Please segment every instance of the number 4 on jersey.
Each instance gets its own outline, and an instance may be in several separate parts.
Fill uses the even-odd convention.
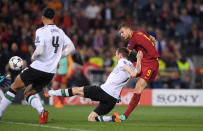
[[[57,52],[59,46],[58,42],[59,40],[59,36],[53,36],[52,39],[52,46],[56,48],[55,49],[54,53],[58,53]],[[55,41],[55,39],[56,39],[56,40]]]

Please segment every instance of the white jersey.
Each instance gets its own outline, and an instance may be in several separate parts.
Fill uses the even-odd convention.
[[[129,73],[129,72],[124,69],[123,66],[126,65],[130,67],[131,67],[132,70],[136,73],[137,71],[133,64],[129,61],[126,59],[120,59],[118,62],[118,63],[111,73],[110,74],[107,79],[105,83],[101,85],[101,88],[107,93],[113,97],[117,99],[118,99],[121,91],[124,85],[126,85],[129,79],[130,74]]]
[[[36,36],[35,45],[43,45],[43,49],[44,49],[42,54],[38,56],[35,60],[30,66],[35,69],[45,72],[50,73],[56,73],[57,66],[59,61],[61,58],[62,54],[62,50],[64,46],[68,44],[72,44],[72,42],[68,36],[64,33],[62,29],[59,28],[55,25],[45,25],[45,26],[36,30]]]

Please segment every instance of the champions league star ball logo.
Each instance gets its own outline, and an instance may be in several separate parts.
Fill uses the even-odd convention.
[[[12,56],[14,57],[10,58],[9,63],[10,68],[13,70],[21,70],[23,67],[23,60],[18,56]]]

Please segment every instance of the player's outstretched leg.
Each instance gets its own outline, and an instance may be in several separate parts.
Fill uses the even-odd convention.
[[[24,87],[24,83],[22,81],[19,75],[18,75],[15,80],[12,84],[10,88],[5,94],[2,99],[0,103],[0,117],[2,117],[3,112],[6,110],[9,105],[13,102],[16,95],[17,90]]]
[[[73,96],[72,89],[59,89],[57,90],[51,90],[47,91],[49,90],[44,90],[45,97],[56,96],[61,96],[66,97]]]
[[[78,95],[84,97],[84,93],[83,89],[85,88],[82,87],[73,87],[75,88],[66,89],[52,90],[46,91],[48,90],[44,90],[45,94],[47,94],[49,96],[59,96],[70,97],[74,95]],[[114,121],[114,116],[107,116],[99,115],[95,112],[93,110],[93,113],[92,111],[88,117],[88,121],[91,122],[97,122],[95,121],[102,122],[107,122]],[[112,108],[114,107],[113,105]]]
[[[147,85],[147,83],[143,78],[139,78],[139,79],[136,85],[135,92],[133,95],[129,104],[128,107],[123,115],[119,115],[120,120],[125,121],[123,120],[127,120],[127,119],[131,113],[138,104],[140,100],[141,94],[144,89]]]
[[[63,85],[65,84],[61,84],[63,80],[63,78],[58,76],[61,76],[57,74],[56,74],[53,81],[51,89],[52,88],[54,90],[58,90],[58,89],[62,88],[62,89],[65,89],[66,86]],[[61,108],[65,105],[63,105],[64,101],[63,103],[63,97],[58,96],[58,98],[57,96],[58,100],[56,104],[54,106],[57,108]],[[65,87],[64,88],[63,88],[61,87]],[[58,87],[60,86],[60,88]]]
[[[119,114],[115,112],[114,115],[117,119],[117,121],[115,120],[116,123],[118,120],[118,122],[127,120],[128,117],[137,105],[139,102],[141,94],[133,94],[133,95],[127,109],[126,110],[124,114],[120,115],[117,115]]]
[[[128,117],[137,105],[139,102],[141,94],[135,94],[137,93],[133,94],[133,95],[127,109],[126,110],[124,114],[120,115],[119,116],[117,112],[116,112],[113,114],[117,120],[114,121],[117,122],[128,120],[127,119]]]
[[[13,102],[16,95],[16,92],[10,88],[5,94],[2,99],[0,103],[0,117],[2,117],[3,112],[6,110],[9,105]]]
[[[122,120],[126,120],[131,113],[138,104],[141,96],[141,94],[134,93],[129,104],[127,109],[124,114],[119,116],[120,119]]]

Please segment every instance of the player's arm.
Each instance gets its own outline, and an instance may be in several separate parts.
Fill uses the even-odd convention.
[[[36,48],[32,56],[33,61],[34,60],[43,53],[44,47],[44,40],[43,35],[38,29],[36,32],[35,44]]]
[[[34,60],[43,53],[44,48],[43,45],[37,45],[35,50],[32,56],[33,61]]]
[[[64,46],[64,50],[63,50],[61,58],[63,58],[67,56],[75,51],[75,47],[74,47],[73,43],[69,43],[69,44]]]
[[[67,56],[75,51],[75,48],[73,42],[69,39],[71,38],[68,38],[65,34],[64,32],[64,50],[63,50],[61,58],[63,58]]]
[[[138,51],[137,55],[136,58],[137,56],[137,61],[136,65],[137,73],[140,74],[141,70],[141,61],[143,57],[143,55],[142,51]]]
[[[134,72],[131,68],[131,67],[127,65],[123,65],[125,66],[121,66],[130,74],[130,78],[135,78],[137,76],[137,72]]]

